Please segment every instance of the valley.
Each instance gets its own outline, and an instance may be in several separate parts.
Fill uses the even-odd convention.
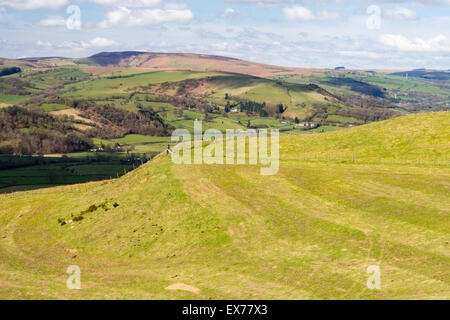
[[[0,77],[0,118],[2,129],[0,154],[12,156],[9,161],[20,163],[23,156],[46,157],[65,157],[92,162],[99,157],[127,162],[130,158],[150,159],[168,147],[172,130],[181,128],[193,131],[193,120],[203,120],[204,129],[246,129],[277,128],[284,134],[292,135],[333,131],[416,112],[449,110],[450,87],[446,81],[441,80],[445,72],[436,77],[411,74],[407,80],[403,74],[369,71],[301,69],[270,66],[217,56],[174,54],[157,54],[137,52],[99,53],[86,59],[40,58],[16,60],[2,59],[4,75]],[[119,165],[115,171],[111,165],[105,175],[93,176],[93,180],[120,175],[128,170],[127,166]],[[0,176],[0,193],[27,187],[19,183],[10,184]],[[42,186],[52,185],[48,179],[44,179]],[[19,123],[12,118],[21,118]]]

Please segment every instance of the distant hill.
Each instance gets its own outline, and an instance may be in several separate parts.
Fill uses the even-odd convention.
[[[405,77],[414,77],[433,80],[450,80],[450,70],[448,71],[429,70],[425,69],[417,69],[415,70],[398,72],[394,73],[391,73],[391,75],[395,75]]]
[[[0,58],[0,66],[8,66],[6,67],[13,66],[22,66],[37,67],[40,66],[36,63],[31,62],[26,60],[14,59]]]
[[[309,74],[319,72],[319,70],[298,68],[282,67],[246,61],[238,59],[220,56],[200,54],[168,53],[158,53],[136,52],[103,52],[84,59],[74,60],[79,64],[96,65],[105,67],[110,66],[143,68],[154,70],[184,70],[195,71],[224,72],[266,77],[294,74]]]
[[[282,67],[252,62],[227,57],[201,54],[167,53],[156,53],[133,51],[125,51],[123,52],[103,52],[86,58],[76,59],[61,58],[57,57],[33,58],[27,58],[15,60],[7,59],[0,59],[0,65],[29,66],[55,66],[63,64],[75,64],[93,67],[113,68],[118,67],[130,67],[146,69],[157,71],[166,71],[179,70],[196,71],[223,72],[241,74],[263,77],[270,77],[294,74],[311,74],[323,72],[323,70],[317,69]]]

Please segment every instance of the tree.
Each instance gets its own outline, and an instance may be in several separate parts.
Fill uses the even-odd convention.
[[[227,103],[225,106],[225,111],[226,113],[230,112],[230,104],[228,100]]]
[[[206,111],[205,110],[204,117],[204,121],[206,122],[210,120],[210,116],[208,112]]]
[[[262,117],[267,117],[268,116],[268,112],[266,110],[262,109],[261,108],[259,115]]]
[[[280,114],[284,113],[286,109],[285,108],[283,104],[279,104],[277,107],[277,113]]]
[[[54,184],[55,181],[57,176],[55,170],[49,170],[48,173],[48,178],[51,184]]]

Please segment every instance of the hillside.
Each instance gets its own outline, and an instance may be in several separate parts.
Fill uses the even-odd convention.
[[[419,69],[415,70],[407,71],[392,73],[392,75],[395,75],[403,77],[414,77],[433,80],[442,80],[446,81],[450,80],[450,70],[442,71],[436,70]]]
[[[83,298],[158,299],[450,299],[449,213],[449,111],[408,116],[331,133],[302,136],[283,136],[280,140],[281,163],[279,173],[273,176],[261,176],[256,166],[176,165],[164,154],[120,179],[0,196],[0,298],[77,299]],[[79,265],[82,273],[82,290],[72,291],[66,289],[66,270],[69,265]],[[366,269],[370,265],[380,265],[382,290],[368,290]],[[400,155],[410,161],[391,161],[392,155]]]
[[[293,74],[313,74],[323,72],[319,69],[314,69],[283,67],[251,62],[238,59],[219,56],[200,54],[174,53],[158,53],[127,51],[122,52],[104,52],[96,54],[90,57],[78,59],[73,59],[53,57],[43,58],[27,58],[15,60],[9,59],[0,59],[0,65],[21,65],[37,67],[45,67],[63,65],[76,65],[84,66],[86,71],[100,72],[105,69],[110,70],[116,68],[139,68],[151,71],[195,71],[222,72],[242,74],[263,77],[268,77]]]
[[[449,112],[442,112],[438,113],[429,113],[415,114],[385,121],[372,123],[365,126],[342,131],[338,134],[328,133],[319,135],[290,137],[283,145],[290,157],[300,156],[310,159],[332,157],[336,159],[361,161],[380,162],[401,162],[408,161],[412,163],[432,163],[438,160],[444,163],[450,159],[450,132],[448,128],[450,124]],[[301,150],[297,147],[302,144]]]
[[[9,66],[15,66],[20,72],[0,77],[0,107],[16,104],[24,104],[34,108],[49,104],[61,104],[61,96],[72,99],[95,99],[98,103],[111,104],[115,107],[137,112],[137,104],[144,105],[143,100],[147,100],[151,106],[172,113],[176,111],[179,116],[172,116],[163,120],[180,122],[193,116],[182,111],[186,106],[192,111],[203,113],[219,118],[233,108],[240,111],[239,118],[248,117],[259,122],[259,118],[268,118],[262,122],[286,122],[292,128],[299,123],[307,123],[313,127],[317,125],[335,129],[387,119],[412,112],[449,110],[448,99],[450,88],[444,80],[410,77],[358,70],[325,70],[290,68],[265,65],[232,58],[197,54],[178,54],[126,51],[122,52],[104,52],[82,59],[52,58],[28,58],[17,60],[0,60],[0,70],[8,74]],[[241,108],[244,102],[263,104],[250,110]],[[249,119],[237,119],[233,127],[238,126]],[[283,111],[277,114],[278,104],[283,104]]]
[[[297,74],[313,74],[321,71],[317,69],[310,69],[283,67],[251,62],[233,58],[219,56],[200,54],[170,53],[125,52],[103,52],[84,59],[75,60],[74,62],[78,64],[84,64],[96,66],[111,67],[127,67],[142,68],[157,71],[175,71],[179,70],[211,72],[223,72],[241,74],[263,77],[270,77],[282,75]]]

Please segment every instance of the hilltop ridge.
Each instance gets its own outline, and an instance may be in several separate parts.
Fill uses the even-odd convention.
[[[253,62],[222,56],[202,54],[180,53],[158,53],[135,51],[124,51],[122,52],[103,52],[84,58],[78,58],[74,59],[53,57],[39,58],[8,59],[0,58],[0,64],[7,65],[29,66],[38,67],[52,66],[64,64],[75,64],[88,66],[107,67],[130,67],[139,68],[157,71],[169,71],[178,70],[197,71],[222,72],[242,74],[263,77],[270,77],[295,74],[313,74],[321,72],[321,69],[305,68],[297,68],[276,66]]]

